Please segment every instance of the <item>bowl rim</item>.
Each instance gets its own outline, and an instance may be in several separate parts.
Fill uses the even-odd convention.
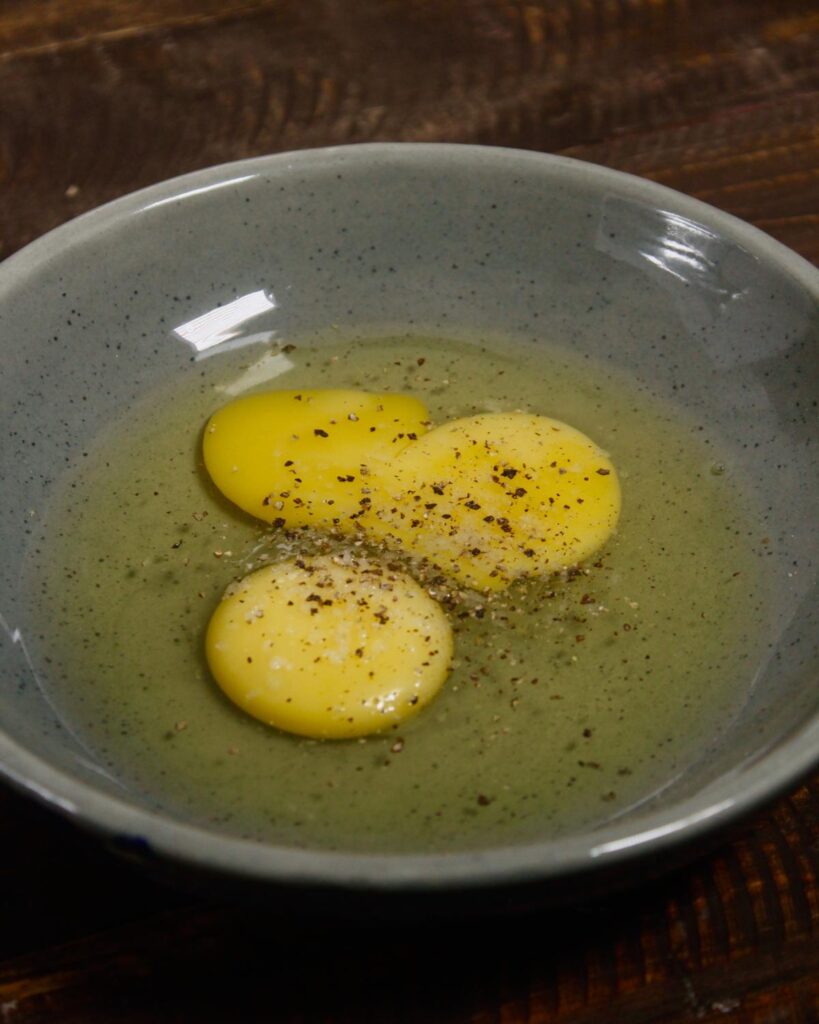
[[[622,819],[576,835],[454,853],[369,854],[280,846],[214,832],[138,806],[77,779],[30,751],[0,728],[0,774],[18,788],[76,822],[125,843],[135,843],[162,859],[264,882],[377,890],[440,889],[544,881],[571,874],[581,874],[616,864],[621,867],[735,823],[800,780],[819,760],[819,718],[819,714],[741,766],[718,778],[693,796],[669,806],[650,809],[626,826]],[[517,170],[599,187],[693,219],[733,240],[756,257],[771,262],[797,282],[819,303],[819,269],[759,229],[705,203],[647,179],[566,157],[510,148],[441,143],[367,143],[279,153],[217,165],[178,176],[118,198],[62,224],[0,263],[0,301],[45,263],[89,239],[123,227],[132,216],[265,176],[372,167],[374,161],[391,168],[463,167],[468,163],[505,172]]]

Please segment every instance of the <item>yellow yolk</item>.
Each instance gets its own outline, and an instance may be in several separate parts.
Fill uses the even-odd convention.
[[[206,468],[219,490],[242,509],[256,517],[281,526],[352,529],[359,514],[369,501],[367,476],[424,433],[429,414],[421,402],[409,396],[329,389],[323,390],[277,391],[244,396],[219,410],[210,418],[203,435],[203,452]]]
[[[601,547],[615,528],[620,510],[620,488],[614,467],[604,452],[581,432],[557,420],[521,413],[481,415],[450,422],[430,431],[414,445],[401,451],[377,481],[369,511],[359,522],[371,536],[428,560],[460,584],[482,589],[500,590],[517,576],[549,574],[577,563]]]
[[[444,612],[413,579],[370,563],[323,556],[286,562],[259,569],[230,588],[212,616],[206,636],[206,654],[213,675],[228,697],[255,718],[289,732],[316,738],[351,738],[385,730],[417,712],[435,696],[448,674],[453,648],[452,632]]]

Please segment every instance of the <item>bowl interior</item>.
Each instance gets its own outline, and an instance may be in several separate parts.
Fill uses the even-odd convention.
[[[190,367],[214,341],[199,319],[224,309],[219,345],[228,348],[265,334],[284,340],[334,328],[342,334],[388,326],[435,335],[542,337],[631,379],[659,400],[675,403],[720,436],[736,474],[753,490],[760,512],[758,534],[765,537],[772,592],[763,656],[749,666],[747,697],[735,720],[655,797],[595,831],[561,840],[541,862],[559,866],[563,857],[583,857],[607,843],[616,850],[671,816],[759,798],[810,762],[819,698],[815,685],[815,475],[811,445],[817,397],[817,277],[803,262],[755,231],[684,197],[625,176],[568,161],[467,147],[375,146],[282,156],[205,171],[126,198],[54,232],[0,269],[3,449],[0,458],[4,498],[0,512],[0,677],[4,758],[9,773],[104,827],[150,829],[150,800],[111,777],[54,710],[45,666],[37,663],[38,605],[20,586],[37,520],[62,472],[132,405]]]

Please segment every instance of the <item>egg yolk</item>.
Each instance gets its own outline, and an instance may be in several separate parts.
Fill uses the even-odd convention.
[[[449,422],[430,431],[414,445],[403,449],[382,473],[368,512],[359,522],[371,536],[428,560],[460,584],[481,589],[500,590],[518,575],[545,575],[573,565],[601,547],[616,526],[620,509],[620,489],[615,469],[606,454],[582,432],[551,418],[520,413],[480,415]]]
[[[433,698],[448,674],[453,648],[452,632],[444,612],[412,578],[369,563],[340,556],[321,556],[279,563],[256,571],[229,589],[212,616],[206,635],[206,655],[213,675],[227,696],[244,710],[264,722],[292,733],[315,738],[347,738],[382,731],[415,714]]]
[[[421,436],[427,430],[428,412],[422,402],[409,396],[394,394],[372,394],[353,390],[323,389],[275,391],[244,396],[217,411],[210,419],[203,434],[204,463],[215,484],[225,496],[251,515],[281,526],[352,530],[357,517],[369,502],[367,476]]]

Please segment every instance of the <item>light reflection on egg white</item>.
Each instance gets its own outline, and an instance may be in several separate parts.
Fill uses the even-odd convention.
[[[270,381],[282,375],[292,369],[294,364],[285,354],[279,351],[266,351],[262,357],[250,366],[239,376],[226,384],[218,385],[216,389],[231,397],[240,395],[256,386]],[[266,335],[264,340],[268,340]]]

